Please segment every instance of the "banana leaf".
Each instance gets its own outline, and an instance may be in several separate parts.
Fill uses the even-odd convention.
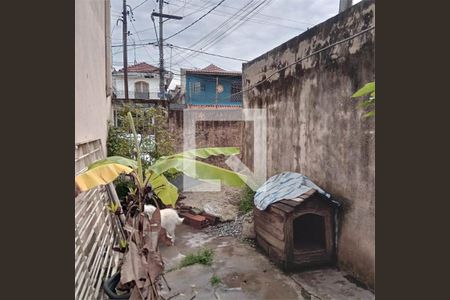
[[[176,157],[183,157],[192,158],[199,157],[204,159],[210,157],[210,156],[227,155],[235,155],[240,153],[240,149],[237,147],[211,147],[207,148],[204,148],[194,149],[186,151],[169,156],[163,157],[163,159],[166,159]]]
[[[355,98],[356,97],[360,97],[371,93],[375,91],[375,82],[370,82],[366,84],[360,89],[351,96],[351,97]]]
[[[211,179],[221,180],[223,184],[234,187],[244,187],[245,183],[237,173],[213,165],[187,158],[175,156],[167,159],[159,160],[148,169],[157,174],[161,174],[168,170],[174,169],[181,172],[189,176],[200,180]]]
[[[158,165],[164,164],[167,160],[175,158],[191,158],[193,159],[197,157],[205,159],[211,156],[226,155],[233,155],[241,153],[239,147],[210,147],[208,148],[204,148],[194,149],[175,154],[173,155],[160,157],[153,165],[155,169],[159,169]],[[172,172],[170,173],[175,173],[176,170],[172,169],[167,169],[164,171]]]
[[[121,164],[113,163],[105,163],[92,167],[85,172],[75,177],[75,181],[77,185],[81,192],[83,192],[100,185],[104,185],[110,183],[116,179],[120,174],[124,173],[128,174],[133,172],[133,169],[127,166]]]
[[[176,202],[178,198],[178,191],[177,187],[170,183],[167,179],[163,174],[159,174],[149,171],[146,174],[147,179],[148,177],[149,182],[152,187],[154,192],[161,200],[165,205],[172,205],[172,207],[175,207]]]
[[[116,164],[120,164],[131,168],[135,170],[137,169],[137,162],[134,160],[120,156],[111,156],[104,159],[96,161],[88,166],[88,170],[95,168],[102,165],[114,163]]]

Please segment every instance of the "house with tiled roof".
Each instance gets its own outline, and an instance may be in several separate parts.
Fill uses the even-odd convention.
[[[242,76],[241,72],[225,70],[213,64],[211,64],[201,69],[181,69],[181,97],[182,101],[187,107],[200,108],[238,108],[242,107]]]
[[[159,86],[159,68],[145,62],[141,62],[130,66],[128,66],[128,82],[129,100],[138,100],[142,101],[147,100],[158,100]],[[112,80],[113,78],[113,98],[118,99],[125,99],[124,76],[123,68],[117,71],[113,71]],[[167,72],[165,76],[165,81],[166,91],[173,77],[173,73]]]

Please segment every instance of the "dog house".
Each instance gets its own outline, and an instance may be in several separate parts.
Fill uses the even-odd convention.
[[[268,206],[264,211],[254,208],[254,220],[256,239],[257,244],[266,252],[270,259],[276,263],[285,270],[291,270],[304,267],[323,265],[334,263],[336,254],[335,247],[335,215],[337,207],[334,201],[312,189],[297,198],[292,200],[282,200]]]

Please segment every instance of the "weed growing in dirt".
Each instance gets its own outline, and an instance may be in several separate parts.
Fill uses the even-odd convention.
[[[249,212],[253,209],[254,205],[254,198],[255,192],[247,186],[242,190],[241,196],[241,200],[239,204],[239,208],[240,212],[244,214]]]
[[[196,264],[211,265],[213,260],[214,253],[213,250],[209,249],[203,249],[195,253],[193,253],[188,255],[184,257],[180,264],[180,268],[191,265]]]
[[[221,279],[218,276],[214,275],[213,275],[210,280],[210,281],[213,286],[218,284],[221,283]]]

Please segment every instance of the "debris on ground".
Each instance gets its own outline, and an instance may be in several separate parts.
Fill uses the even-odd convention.
[[[179,205],[195,208],[195,210],[203,212],[218,218],[223,222],[234,221],[239,213],[239,204],[241,192],[241,189],[234,188],[223,186],[221,191],[217,192],[183,192],[183,197],[185,198],[179,200]]]
[[[205,232],[213,235],[219,237],[231,236],[237,238],[242,238],[247,239],[251,237],[246,234],[243,235],[243,231],[244,223],[248,223],[250,219],[253,220],[252,212],[239,216],[233,221],[220,223],[213,227],[209,227],[205,229]]]
[[[178,206],[179,215],[184,218],[184,223],[189,225],[195,228],[200,229],[204,228],[208,226],[214,226],[219,220],[219,218],[205,212],[200,209],[194,207],[183,205]]]
[[[198,215],[194,215],[190,213],[184,212],[179,214],[183,219],[184,217],[184,223],[193,227],[197,229],[201,229],[206,227],[209,226],[209,222],[208,221],[204,216]]]

